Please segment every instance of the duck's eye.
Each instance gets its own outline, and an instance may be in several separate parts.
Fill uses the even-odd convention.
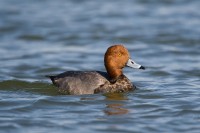
[[[123,55],[120,53],[118,53],[118,56],[121,57]]]

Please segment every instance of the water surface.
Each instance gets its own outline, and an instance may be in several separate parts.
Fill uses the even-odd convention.
[[[56,1],[52,0],[36,0],[32,1],[20,0],[1,0],[0,9],[0,86],[0,132],[12,133],[71,132],[73,133],[82,132],[94,133],[92,132],[121,132],[125,133],[140,132],[148,133],[161,132],[183,132],[198,133],[200,129],[200,52],[200,14],[199,9],[200,1],[196,0],[189,1],[183,0],[173,0],[155,1],[139,0],[109,1],[103,0],[99,1],[85,0],[60,0]],[[124,73],[138,88],[136,91],[123,94],[108,94],[104,95],[100,94],[91,95],[73,96],[59,94],[56,89],[44,75],[60,73],[69,70],[96,70],[105,71],[103,63],[103,56],[105,51],[110,45],[116,43],[123,43],[128,48],[133,59],[139,63],[147,67],[146,71],[135,70],[128,68],[124,68]]]

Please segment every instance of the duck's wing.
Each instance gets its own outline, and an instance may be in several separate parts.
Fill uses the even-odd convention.
[[[108,77],[107,73],[98,71],[85,71],[87,72],[79,71],[69,71],[65,72],[55,76],[46,76],[48,77],[52,80],[53,84],[58,87],[60,92],[63,93],[71,94],[75,95],[86,94],[94,94],[94,90],[97,88],[98,88],[108,82]]]

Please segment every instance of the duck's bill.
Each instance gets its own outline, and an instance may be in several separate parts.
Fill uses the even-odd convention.
[[[126,65],[127,66],[133,68],[139,69],[143,69],[144,71],[145,67],[139,64],[138,64],[131,59],[129,59]]]

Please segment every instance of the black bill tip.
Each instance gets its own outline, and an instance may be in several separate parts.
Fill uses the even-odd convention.
[[[140,69],[146,70],[145,69],[145,67],[144,66],[140,66],[139,70]]]

